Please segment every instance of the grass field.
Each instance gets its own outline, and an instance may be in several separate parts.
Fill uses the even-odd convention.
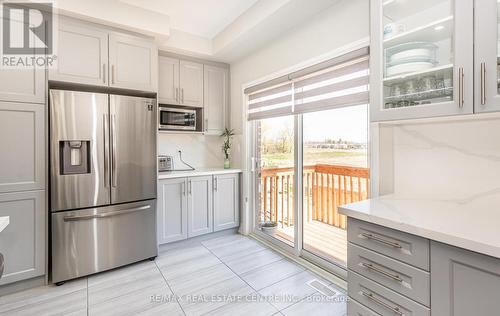
[[[304,165],[327,164],[363,167],[367,167],[368,164],[367,159],[367,154],[366,150],[344,150],[322,149],[312,149],[306,148],[304,154]],[[274,153],[270,154],[266,154],[262,155],[263,167],[268,168],[289,167],[293,166],[293,153]]]

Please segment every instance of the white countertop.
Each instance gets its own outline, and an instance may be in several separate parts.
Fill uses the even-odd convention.
[[[344,215],[409,233],[458,247],[500,258],[500,190],[494,190],[490,193],[461,200],[447,200],[416,198],[405,197],[390,195],[350,204],[339,207],[339,212]]]
[[[9,216],[1,216],[0,219],[0,232],[1,232],[8,226],[9,222]]]
[[[164,179],[184,177],[205,176],[209,175],[232,174],[236,173],[240,173],[243,171],[240,169],[234,169],[212,168],[197,168],[196,170],[190,171],[171,171],[159,172],[158,179]]]

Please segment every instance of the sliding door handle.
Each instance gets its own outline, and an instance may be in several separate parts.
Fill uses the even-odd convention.
[[[480,99],[481,105],[485,105],[486,103],[486,85],[485,87],[486,81],[486,69],[485,62],[482,62],[480,65],[480,93],[481,101]]]

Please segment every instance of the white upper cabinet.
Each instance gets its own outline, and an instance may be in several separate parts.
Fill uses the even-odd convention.
[[[228,88],[229,72],[227,68],[217,67],[208,65],[204,65],[204,129],[207,134],[221,134],[226,124],[226,115],[225,115],[228,104]]]
[[[180,104],[189,106],[198,107],[203,107],[203,64],[189,61],[181,60],[180,63],[179,75],[180,95]]]
[[[475,112],[479,112],[500,111],[500,68],[498,67],[500,64],[500,23],[500,3],[496,0],[475,0],[475,43],[474,49],[475,59],[474,67],[475,71],[474,81],[475,101]]]
[[[33,103],[45,103],[46,79],[45,68],[41,67],[27,67],[26,69],[12,68],[12,69],[0,67],[0,101],[7,101]],[[22,29],[22,23],[11,19],[10,23],[14,25],[18,23],[17,27]],[[29,57],[36,58],[35,53]],[[0,22],[5,22],[1,18]]]
[[[139,90],[150,91],[157,91],[157,85],[158,53],[155,43],[151,40],[115,33],[109,34],[109,53],[110,75],[110,86],[113,87]]]
[[[58,54],[58,67],[49,70],[49,79],[52,80],[103,86],[108,86],[108,32],[100,29],[91,27],[73,20],[61,19],[59,23],[57,56]]]
[[[473,0],[439,0],[397,1],[371,0],[371,7],[370,105],[372,121],[394,120],[473,113]]]
[[[179,59],[172,58],[163,56],[159,56],[159,82],[158,95],[159,103],[166,104],[172,104],[176,105],[180,103],[179,98]]]

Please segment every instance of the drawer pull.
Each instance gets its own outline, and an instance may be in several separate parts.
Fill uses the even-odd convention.
[[[389,273],[379,268],[374,266],[373,264],[363,262],[361,265],[366,268],[382,275],[387,277],[391,279],[399,282],[403,282],[403,280],[400,276]]]
[[[102,218],[106,218],[131,213],[146,210],[152,207],[150,205],[146,205],[144,206],[138,207],[124,210],[112,211],[110,212],[91,215],[75,216],[66,216],[62,219],[66,222],[89,220]]]
[[[382,238],[378,236],[368,233],[362,233],[361,235],[366,238],[374,240],[384,244],[387,245],[397,248],[402,248],[402,246],[398,243],[389,241]]]
[[[394,307],[377,298],[372,294],[374,293],[368,293],[364,291],[361,291],[361,294],[369,299],[378,305],[390,310],[394,313],[398,315],[403,315],[403,313],[398,306]]]

